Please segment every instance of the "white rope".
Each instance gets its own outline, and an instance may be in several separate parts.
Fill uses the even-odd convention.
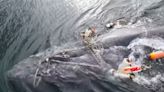
[[[41,77],[41,76],[36,75],[38,74],[41,63],[39,60],[39,64],[37,69],[36,70],[34,77],[33,86],[36,87],[38,86],[42,78]]]

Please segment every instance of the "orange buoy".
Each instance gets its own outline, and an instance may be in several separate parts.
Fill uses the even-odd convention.
[[[150,60],[154,60],[164,58],[164,51],[156,51],[158,52],[153,52],[148,55],[150,56],[148,56]]]

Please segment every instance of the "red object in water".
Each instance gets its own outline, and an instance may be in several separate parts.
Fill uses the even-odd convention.
[[[138,72],[142,70],[143,69],[139,66],[133,66],[135,67],[130,67],[124,68],[124,71],[134,72]]]

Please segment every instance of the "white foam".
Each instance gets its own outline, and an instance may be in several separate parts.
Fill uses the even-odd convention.
[[[130,49],[137,45],[143,45],[148,46],[153,48],[160,49],[164,50],[164,39],[157,37],[159,38],[138,38],[132,41],[128,47]]]

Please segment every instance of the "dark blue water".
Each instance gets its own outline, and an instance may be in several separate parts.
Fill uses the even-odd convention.
[[[116,20],[120,18],[124,18],[131,23],[138,23],[136,22],[148,23],[153,25],[157,25],[159,26],[164,24],[164,1],[162,0],[103,0],[0,0],[0,92],[7,92],[12,91],[8,87],[6,80],[5,74],[7,70],[11,69],[13,65],[17,64],[20,61],[24,59],[29,56],[45,50],[50,47],[64,47],[62,46],[72,47],[71,43],[75,42],[80,40],[79,33],[89,26],[95,26],[97,30],[101,30],[105,29],[104,26],[107,22]]]

